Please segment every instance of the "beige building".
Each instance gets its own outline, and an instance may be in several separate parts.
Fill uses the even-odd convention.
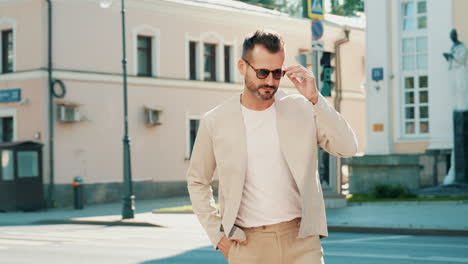
[[[53,100],[54,155],[53,194],[49,189],[51,178],[49,162],[48,65],[48,1],[32,0],[0,1],[0,23],[2,50],[2,65],[0,77],[0,90],[7,94],[19,90],[21,97],[0,103],[0,113],[3,141],[34,141],[43,143],[43,178],[45,198],[54,198],[56,206],[68,206],[73,200],[71,183],[76,175],[84,178],[87,203],[119,201],[122,177],[123,97],[122,85],[120,4],[115,1],[110,8],[102,9],[96,0],[52,0],[52,72],[55,94],[64,96]],[[259,28],[270,28],[280,32],[286,43],[286,65],[297,64],[295,56],[311,50],[310,20],[292,18],[285,14],[235,1],[195,1],[157,0],[153,1],[127,0],[126,40],[128,64],[128,115],[134,192],[137,199],[147,199],[165,196],[186,194],[185,175],[199,120],[204,113],[243,89],[243,80],[236,69],[245,35]],[[364,27],[350,25],[350,41],[341,46],[342,82],[342,97],[341,110],[357,133],[361,151],[365,150],[365,99],[363,87],[364,73]],[[333,52],[335,41],[344,37],[343,30],[347,23],[333,17],[325,23],[324,49]],[[283,79],[282,86],[288,93],[297,93],[288,79]]]

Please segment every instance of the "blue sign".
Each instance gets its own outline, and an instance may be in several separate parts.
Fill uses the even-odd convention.
[[[16,102],[21,101],[21,89],[10,89],[6,90],[0,90],[0,103]]]
[[[313,38],[316,40],[320,39],[323,35],[323,31],[324,31],[323,25],[321,21],[317,19],[314,19],[312,22],[312,30]]]
[[[324,0],[304,0],[303,2],[303,6],[306,7],[305,11],[305,17],[307,17],[313,19],[324,19],[325,9]]]
[[[372,68],[372,80],[375,81],[379,81],[383,80],[383,68]]]

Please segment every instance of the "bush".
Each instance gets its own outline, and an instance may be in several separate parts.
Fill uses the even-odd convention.
[[[405,186],[401,185],[392,185],[380,184],[375,186],[373,192],[373,196],[378,199],[395,198],[412,198],[417,197],[417,196],[409,191]]]

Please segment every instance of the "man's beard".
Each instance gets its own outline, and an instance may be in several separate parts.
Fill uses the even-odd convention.
[[[272,85],[267,85],[265,84],[258,87],[256,87],[254,83],[250,82],[247,80],[245,80],[245,84],[248,90],[254,95],[258,98],[262,100],[268,100],[272,99],[277,91],[277,88],[279,87]],[[274,89],[271,91],[267,90],[265,94],[260,93],[260,91],[258,91],[262,88],[269,88]]]

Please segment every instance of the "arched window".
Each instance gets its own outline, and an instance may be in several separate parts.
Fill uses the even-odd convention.
[[[133,29],[133,71],[135,75],[142,76],[159,76],[160,72],[160,30],[153,27],[149,25],[141,25]]]
[[[14,72],[16,69],[16,28],[16,24],[15,20],[7,18],[0,18],[0,73],[5,73]]]

